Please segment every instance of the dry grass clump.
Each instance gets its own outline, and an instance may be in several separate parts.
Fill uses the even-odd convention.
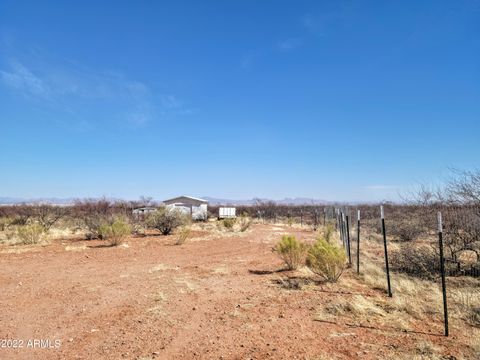
[[[239,220],[239,229],[241,232],[245,232],[250,226],[252,223],[252,219],[246,216],[244,216],[242,215]]]
[[[181,228],[177,236],[175,244],[177,245],[181,245],[184,244],[189,237],[191,233],[191,228],[186,226]]]
[[[292,235],[284,235],[280,241],[276,245],[272,250],[278,254],[280,258],[284,261],[287,266],[287,270],[296,270],[300,265],[304,263],[307,248],[305,244],[299,241]]]
[[[462,287],[464,288],[453,289],[450,291],[451,297],[455,306],[452,310],[453,310],[456,315],[470,325],[480,328],[480,289],[470,288]]]
[[[384,316],[386,315],[385,311],[376,303],[371,299],[360,295],[356,295],[348,298],[340,298],[328,304],[319,312],[315,318],[317,320],[331,320],[338,317],[346,317],[357,322],[362,322],[362,320],[368,320],[373,317]]]

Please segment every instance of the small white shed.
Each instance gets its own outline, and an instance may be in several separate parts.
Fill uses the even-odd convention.
[[[170,209],[174,208],[191,215],[192,219],[197,220],[206,220],[208,216],[208,201],[203,199],[187,196],[180,196],[174,198],[163,201],[166,207]]]
[[[154,207],[140,207],[142,208],[137,208],[132,211],[133,216],[138,220],[139,219],[144,219],[151,213],[155,212],[157,209]]]
[[[234,207],[220,207],[219,210],[219,219],[228,218],[235,218],[236,216],[236,208]]]

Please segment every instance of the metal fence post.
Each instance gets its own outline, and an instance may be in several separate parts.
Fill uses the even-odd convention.
[[[349,217],[350,216],[346,215],[346,231],[347,237],[346,235],[347,247],[349,263],[350,267],[352,265],[351,254],[350,234],[349,221]]]
[[[437,215],[438,227],[439,248],[440,254],[440,268],[442,288],[443,301],[444,315],[444,333],[447,338],[449,335],[448,320],[447,297],[446,290],[445,271],[443,245],[443,234],[442,215],[439,211]]]
[[[388,296],[392,298],[392,292],[391,287],[390,276],[389,267],[388,256],[387,243],[386,232],[384,214],[384,210],[383,206],[380,207],[381,213],[382,230],[383,234],[384,247],[385,265],[387,278]]]
[[[360,210],[357,210],[357,255],[357,274],[361,273],[360,272]]]

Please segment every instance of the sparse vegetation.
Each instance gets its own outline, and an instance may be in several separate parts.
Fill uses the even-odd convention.
[[[110,224],[103,224],[99,227],[99,231],[98,231],[101,236],[103,240],[107,240],[111,246],[117,246],[123,243],[124,239],[130,234],[132,229],[130,225],[125,221],[120,219],[116,219]]]
[[[162,207],[155,212],[149,215],[146,221],[147,225],[160,231],[164,235],[168,235],[177,228],[183,225],[186,225],[189,221],[188,216],[184,214],[178,209],[170,209]]]
[[[35,244],[39,243],[42,239],[45,233],[45,230],[40,224],[34,223],[32,224],[23,225],[17,227],[16,233],[22,244],[30,245],[31,244]]]
[[[307,266],[316,274],[320,276],[325,280],[331,282],[336,282],[342,274],[346,266],[346,258],[344,250],[330,243],[323,238],[319,238],[313,246],[309,248],[307,256]]]
[[[189,237],[191,233],[191,228],[187,226],[181,228],[177,236],[176,242],[175,243],[176,245],[180,245],[184,244]]]
[[[240,231],[243,232],[244,232],[250,227],[252,223],[252,219],[246,215],[244,214],[243,213],[239,220]]]
[[[236,222],[236,219],[234,218],[226,218],[222,220],[223,227],[229,230],[232,230]]]
[[[304,263],[307,248],[305,244],[299,241],[292,235],[284,235],[280,241],[276,245],[273,249],[286,264],[288,270],[296,270],[300,265]]]

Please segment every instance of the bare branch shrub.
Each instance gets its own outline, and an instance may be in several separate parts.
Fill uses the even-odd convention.
[[[38,205],[32,207],[32,215],[44,228],[48,232],[53,225],[66,216],[68,210],[64,207],[57,206],[46,204],[42,204]]]
[[[408,274],[416,277],[433,279],[438,274],[439,260],[437,253],[431,248],[427,246],[411,247],[413,246],[403,246],[398,250],[391,253],[391,264],[392,270]]]

